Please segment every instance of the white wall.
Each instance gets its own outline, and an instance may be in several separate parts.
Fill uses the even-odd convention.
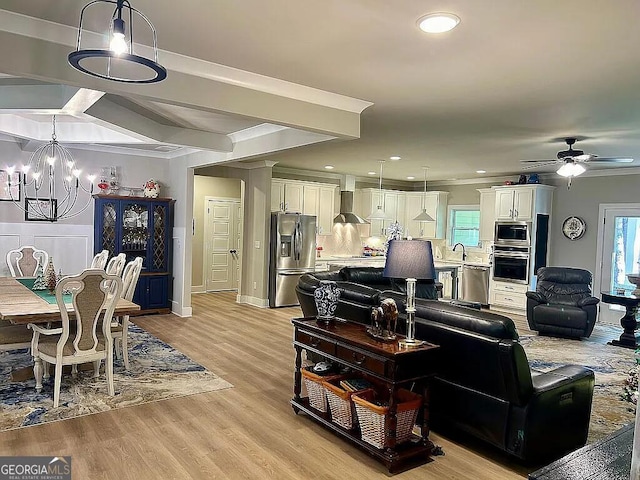
[[[76,273],[87,267],[93,256],[94,208],[92,199],[87,209],[76,217],[52,223],[44,222],[25,221],[23,212],[10,201],[0,202],[0,274],[9,274],[4,259],[7,251],[21,245],[32,245],[45,250],[53,257],[56,269],[61,269],[64,274]],[[168,183],[168,159],[126,155],[75,149],[71,151],[74,159],[83,171],[83,176],[94,172],[97,176],[103,166],[117,166],[120,173],[120,181],[123,186],[139,187],[151,177],[161,182],[161,196],[171,196],[171,187]],[[30,158],[31,153],[21,151],[17,144],[10,142],[0,142],[0,170],[12,165],[19,167]],[[20,200],[24,205],[24,191]]]

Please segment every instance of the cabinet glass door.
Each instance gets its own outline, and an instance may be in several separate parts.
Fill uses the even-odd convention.
[[[148,241],[150,236],[149,229],[149,207],[147,203],[124,203],[122,209],[122,230],[120,252],[125,253],[127,257],[127,262],[139,257],[143,257],[143,270],[150,268],[147,252]]]
[[[168,271],[168,246],[166,242],[168,223],[168,208],[166,204],[155,204],[153,207],[153,222],[152,245],[151,257],[152,263],[149,268],[155,271]]]
[[[116,255],[116,236],[118,208],[118,204],[114,202],[104,202],[100,211],[100,217],[101,226],[99,238],[99,247],[98,251],[103,250],[108,250],[110,257]]]

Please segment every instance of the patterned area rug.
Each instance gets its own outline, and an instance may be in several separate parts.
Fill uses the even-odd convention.
[[[630,371],[635,367],[634,350],[591,342],[584,339],[580,341],[541,336],[521,336],[520,341],[525,350],[532,369],[545,372],[566,364],[575,364],[587,367],[595,371],[595,385],[588,439],[588,443],[592,443],[625,425],[635,420],[635,405],[623,399],[624,385]],[[611,338],[617,338],[622,330],[612,331]],[[597,326],[595,328],[612,328]]]
[[[63,373],[59,408],[53,408],[53,375],[44,381],[41,393],[35,393],[35,379],[12,382],[11,377],[12,371],[31,369],[33,362],[30,352],[25,349],[0,353],[0,431],[71,418],[154,401],[230,388],[232,385],[170,346],[135,325],[130,325],[129,350],[130,371],[126,371],[121,360],[114,359],[114,383],[116,396],[112,397],[107,394],[107,386],[104,372],[97,380],[92,378],[93,370],[81,370],[75,380],[70,374]]]

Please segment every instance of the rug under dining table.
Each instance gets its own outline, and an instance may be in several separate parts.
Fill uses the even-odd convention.
[[[35,380],[12,381],[12,371],[28,369],[34,363],[28,349],[14,350],[0,353],[0,431],[71,418],[166,399],[232,388],[231,384],[188,357],[144,330],[132,324],[130,328],[129,345],[130,370],[126,372],[121,360],[114,359],[114,375],[115,397],[108,396],[105,374],[93,380],[93,369],[81,370],[75,379],[69,374],[63,374],[60,396],[60,406],[53,409],[53,375],[43,381],[43,389],[39,394],[35,390]]]

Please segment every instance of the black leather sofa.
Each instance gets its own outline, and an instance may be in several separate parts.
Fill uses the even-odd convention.
[[[592,278],[591,272],[583,269],[566,267],[541,267],[537,273],[536,291],[527,291],[527,318],[530,328],[542,334],[571,338],[590,337],[596,322],[599,299],[592,296],[591,286]]]
[[[416,337],[440,345],[441,353],[437,376],[431,382],[430,423],[437,432],[462,431],[481,439],[525,461],[547,461],[559,457],[586,444],[594,383],[594,372],[581,366],[564,366],[540,375],[531,371],[523,348],[518,341],[518,334],[512,320],[501,315],[453,305],[437,300],[416,299]],[[394,298],[401,313],[404,312],[404,295],[399,292],[380,290],[371,286],[338,281],[343,297],[337,311],[337,316],[358,322],[369,323],[369,309],[385,298]],[[315,316],[315,305],[312,294],[313,284],[321,279],[342,278],[346,275],[327,274],[308,275],[301,277],[297,290],[304,316]],[[361,272],[350,271],[351,278]]]

